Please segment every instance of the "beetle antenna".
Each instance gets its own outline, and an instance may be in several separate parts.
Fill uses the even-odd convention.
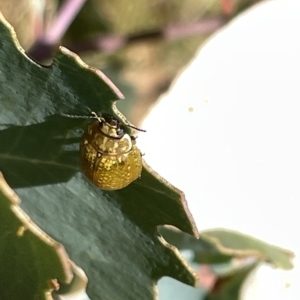
[[[78,115],[73,115],[62,113],[61,114],[62,116],[71,118],[75,118],[90,119],[97,119],[102,122],[105,120],[103,118],[98,116],[95,112],[91,112],[91,114],[89,115],[80,116]]]
[[[95,112],[91,112],[91,114],[89,115],[81,116],[77,115],[73,115],[62,113],[61,114],[62,116],[72,118],[90,119],[96,119],[100,122],[105,122],[105,118],[98,116]],[[142,132],[146,132],[147,131],[136,127],[132,125],[127,124],[123,124],[126,126]]]
[[[72,118],[95,118],[95,116],[94,115],[90,116],[84,115],[86,116],[73,115],[62,113],[61,114],[62,116]]]
[[[134,126],[127,124],[124,125],[128,127],[129,127],[142,132],[146,132],[146,130],[138,128]]]

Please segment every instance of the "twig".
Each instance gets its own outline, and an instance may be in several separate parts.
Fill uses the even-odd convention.
[[[57,44],[61,39],[78,13],[83,5],[85,4],[86,0],[66,0],[60,9],[52,23],[49,29],[44,35],[40,41],[41,43],[51,45]]]

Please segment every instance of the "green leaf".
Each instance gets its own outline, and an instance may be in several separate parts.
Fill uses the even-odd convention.
[[[73,53],[62,47],[55,56],[51,65],[47,67],[43,67],[28,58],[18,44],[10,26],[1,17],[0,28],[0,130],[0,168],[9,183],[23,200],[21,204],[35,222],[57,240],[63,243],[73,261],[83,269],[89,278],[88,295],[93,299],[154,299],[156,295],[156,281],[163,276],[169,276],[191,285],[195,283],[195,274],[182,258],[176,248],[166,243],[156,232],[156,225],[170,224],[194,236],[198,235],[194,222],[187,208],[183,194],[161,178],[144,163],[143,171],[141,177],[125,189],[117,191],[104,191],[89,183],[82,175],[79,169],[79,142],[87,121],[63,117],[59,114],[89,115],[91,110],[100,114],[109,114],[123,122],[127,122],[116,109],[114,101],[123,97],[119,90],[98,70],[86,65]]]
[[[256,256],[261,260],[269,263],[276,267],[286,270],[292,269],[293,265],[291,260],[294,256],[293,252],[270,244],[250,236],[237,232],[229,230],[217,229],[212,230],[208,230],[201,233],[201,236],[203,236],[217,247],[221,251],[225,254],[234,256],[239,257]]]
[[[73,276],[68,257],[62,245],[56,242],[35,225],[19,206],[20,201],[16,194],[10,189],[0,172],[0,259],[1,263],[0,272],[0,294],[2,300],[9,299],[38,300],[47,299],[47,293],[49,294],[53,288],[51,286],[51,281],[56,279],[63,283],[67,284],[71,282]]]

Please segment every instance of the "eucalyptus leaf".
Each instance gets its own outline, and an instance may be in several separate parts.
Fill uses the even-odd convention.
[[[229,255],[242,258],[244,257],[255,256],[259,259],[263,261],[271,264],[275,267],[280,268],[285,270],[289,270],[293,268],[292,259],[294,258],[294,254],[292,251],[285,249],[279,247],[265,242],[258,239],[242,233],[230,230],[218,229],[205,230],[207,231],[202,232],[202,236],[204,237],[218,248],[222,253]]]
[[[62,114],[88,115],[93,111],[99,115],[110,114],[124,124],[129,123],[115,107],[115,100],[122,99],[123,95],[103,73],[83,63],[77,55],[62,47],[57,52],[51,65],[44,67],[31,60],[20,47],[11,26],[1,17],[0,28],[0,168],[10,186],[14,188],[22,200],[21,206],[42,229],[64,245],[72,260],[83,269],[89,280],[87,292],[91,299],[156,299],[156,281],[163,276],[170,276],[192,286],[195,282],[195,276],[193,271],[182,258],[178,251],[157,234],[156,225],[170,224],[193,236],[198,235],[194,222],[189,212],[183,193],[170,185],[157,174],[144,162],[141,177],[126,188],[118,191],[103,191],[86,180],[80,172],[79,163],[79,143],[83,131],[89,121],[62,116]]]

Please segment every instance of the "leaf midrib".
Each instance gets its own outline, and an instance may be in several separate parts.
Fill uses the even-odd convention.
[[[49,165],[67,168],[67,169],[76,171],[79,169],[71,165],[57,162],[52,160],[48,160],[32,159],[25,157],[11,155],[2,153],[1,155],[0,153],[0,159],[9,160],[14,160],[23,161],[34,164],[45,165]]]

